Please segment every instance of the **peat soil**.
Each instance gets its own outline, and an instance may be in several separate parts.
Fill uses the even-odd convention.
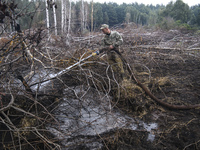
[[[124,41],[120,51],[127,62],[131,66],[135,76],[144,85],[159,99],[170,104],[177,105],[192,105],[199,104],[200,94],[200,34],[193,32],[176,30],[164,31],[147,29],[131,26],[124,28],[119,28],[118,31],[122,34]],[[70,147],[62,147],[63,150],[68,150],[72,149],[81,150],[95,150],[99,149],[106,150],[180,150],[200,150],[200,108],[185,110],[178,110],[167,108],[157,103],[153,100],[141,90],[137,91],[139,88],[132,84],[135,89],[129,88],[130,95],[129,99],[123,98],[116,102],[114,98],[110,94],[107,89],[102,89],[107,92],[103,97],[114,100],[111,103],[114,111],[119,111],[137,121],[138,120],[147,124],[156,124],[156,128],[150,131],[138,128],[134,130],[118,127],[113,130],[107,130],[103,133],[90,136],[81,135],[79,140],[76,144],[77,136],[72,139],[74,144]],[[81,109],[89,110],[88,105],[90,105],[92,110],[98,114],[95,109],[93,110],[91,101],[81,101],[89,90],[93,88],[89,83],[95,81],[101,86],[105,83],[109,89],[110,80],[107,73],[108,63],[104,60],[100,61],[101,55],[90,59],[84,65],[76,67],[63,75],[63,76],[51,83],[49,89],[43,85],[44,93],[38,93],[45,96],[40,99],[42,105],[46,106],[52,112],[57,109],[57,105],[53,108],[52,102],[59,103],[65,95],[65,99],[70,98],[74,102],[76,102],[70,94],[63,95],[64,91],[68,86],[78,99],[76,103],[83,102],[80,106],[68,107],[70,108],[66,114],[69,116],[75,112],[78,117]],[[99,48],[99,42],[103,35],[99,33],[95,33],[92,37],[87,37],[74,38],[70,47],[61,42],[50,43],[48,48],[52,49],[53,55],[60,57],[56,59],[65,59],[70,58],[69,61],[59,63],[54,65],[60,71],[78,61],[80,57],[73,56],[72,50],[95,50]],[[79,96],[72,87],[79,86],[84,84],[90,87]],[[21,97],[19,103],[26,109],[32,108],[32,103],[21,102]],[[92,127],[92,122],[86,122],[87,127]],[[68,136],[72,132],[70,128],[66,130]],[[153,134],[153,140],[149,140],[149,133]],[[41,107],[43,113],[46,115],[46,108]],[[69,106],[74,105],[70,101],[66,101]],[[43,60],[43,57],[38,54],[37,58]],[[42,46],[41,50],[43,53],[46,47]],[[96,85],[96,92],[101,93]],[[38,71],[43,73],[39,67],[36,67]],[[72,124],[72,128],[76,130],[75,124]],[[93,101],[97,100],[101,100],[96,96]],[[62,145],[62,141],[58,139],[58,143]],[[97,143],[96,147],[90,140]],[[76,118],[72,121],[80,120],[80,118]],[[34,122],[28,126],[35,126]],[[138,105],[137,110],[133,104]],[[127,122],[126,127],[132,122]],[[87,143],[92,144],[87,148]],[[25,72],[31,72],[27,68]],[[52,72],[47,73],[51,76]],[[46,63],[49,65],[49,59]],[[47,96],[53,96],[53,99]],[[2,98],[3,102],[7,100]],[[101,80],[105,82],[98,82]],[[99,66],[103,66],[101,69]]]
[[[137,39],[134,37],[129,37],[125,38],[125,43],[123,46],[123,54],[129,64],[134,68],[136,77],[144,84],[148,87],[151,92],[159,99],[171,104],[178,105],[191,105],[200,103],[200,62],[199,47],[192,47],[197,39],[192,38],[191,34],[187,33],[184,34],[179,31],[176,31],[177,35],[173,35],[175,31],[170,31],[165,33],[158,33],[140,34]],[[134,117],[138,117],[145,122],[154,122],[158,124],[158,128],[153,132],[155,136],[154,141],[147,141],[147,135],[146,131],[140,131],[120,130],[114,133],[107,136],[107,140],[104,141],[105,145],[104,149],[123,150],[127,149],[138,150],[145,150],[149,149],[162,150],[200,150],[200,110],[199,108],[188,110],[176,110],[164,107],[155,102],[147,96],[145,101],[151,105],[149,105],[146,113]],[[129,115],[134,116],[134,113],[129,112]],[[176,36],[183,40],[177,40]]]
[[[147,30],[143,28],[139,29],[131,28],[126,29],[119,29],[124,39],[124,43],[121,48],[121,53],[131,67],[137,79],[143,84],[159,99],[167,103],[175,105],[191,105],[200,104],[200,49],[199,35],[192,32],[185,32],[176,30],[164,31],[155,31]],[[143,129],[134,131],[126,128],[121,128],[103,133],[103,134],[96,136],[96,140],[102,142],[102,146],[101,149],[110,150],[190,150],[200,150],[200,108],[185,110],[179,110],[167,108],[157,103],[144,93],[146,92],[136,92],[132,90],[133,95],[137,95],[138,99],[135,98],[127,100],[121,99],[114,109],[121,111],[130,117],[135,118],[149,124],[153,123],[157,123],[157,128],[150,131],[154,136],[154,140],[148,140],[149,131]],[[96,41],[99,41],[98,36],[90,43],[95,45],[93,45],[92,49],[98,49],[98,45]],[[78,149],[91,149],[88,147],[82,144],[74,146]],[[96,67],[94,73],[103,74],[101,68]],[[135,109],[131,104],[140,104],[142,105],[141,109]]]

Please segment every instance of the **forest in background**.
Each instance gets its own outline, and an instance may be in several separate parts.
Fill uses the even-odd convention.
[[[118,24],[129,23],[133,22],[137,25],[140,25],[168,30],[173,28],[194,29],[199,29],[200,25],[200,4],[190,7],[185,3],[181,0],[177,0],[174,4],[172,1],[165,6],[163,5],[158,5],[154,6],[135,3],[129,4],[124,3],[120,5],[116,3],[96,3],[92,1],[88,2],[81,0],[77,2],[60,0],[31,0],[33,1],[25,0],[17,0],[13,3],[17,4],[16,18],[22,29],[30,29],[30,27],[48,27],[52,29],[55,27],[59,34],[67,32],[71,34],[76,33],[82,34],[87,33],[92,30],[98,30],[100,25],[104,23],[108,24],[112,27]],[[17,16],[18,13],[21,16]]]

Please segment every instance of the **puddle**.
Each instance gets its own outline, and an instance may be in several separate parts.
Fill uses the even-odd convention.
[[[109,102],[111,99],[111,97],[105,96],[105,94],[98,92],[90,88],[86,88],[82,86],[78,86],[73,88],[73,87],[65,89],[63,101],[61,103],[55,111],[55,116],[59,121],[59,125],[49,125],[48,128],[53,134],[61,140],[62,146],[63,144],[66,150],[71,145],[76,145],[81,142],[86,143],[89,149],[98,149],[103,144],[94,140],[94,142],[91,137],[95,137],[113,130],[120,129],[128,129],[136,131],[139,130],[147,131],[149,134],[147,140],[152,142],[156,136],[153,134],[153,130],[157,129],[157,123],[152,123],[148,124],[140,120],[137,120],[120,112],[110,108]],[[73,97],[76,96],[76,98]]]
[[[143,126],[146,130],[147,131],[149,132],[148,136],[147,141],[149,141],[153,142],[155,138],[155,136],[152,132],[153,129],[157,129],[157,123],[155,123],[147,124],[143,122]]]
[[[63,146],[63,150],[72,149],[80,143],[84,143],[84,146],[91,150],[96,149],[100,149],[104,144],[95,140],[95,138],[100,136],[102,134],[106,133],[120,129],[127,129],[135,131],[148,131],[148,136],[147,141],[153,142],[156,136],[152,133],[156,130],[158,125],[155,123],[150,123],[148,124],[140,120],[131,117],[119,111],[112,108],[110,104],[111,98],[107,95],[96,90],[90,87],[80,86],[74,87],[69,87],[64,90],[64,95],[63,99],[58,106],[54,112],[55,118],[59,121],[48,125],[47,129],[58,138],[61,142]],[[29,84],[31,84],[51,78],[56,76],[50,71],[44,71],[46,70],[40,72],[40,74],[35,74]],[[45,91],[46,87],[50,81],[48,81],[38,85],[30,87],[34,90],[38,90],[38,86],[40,91]]]

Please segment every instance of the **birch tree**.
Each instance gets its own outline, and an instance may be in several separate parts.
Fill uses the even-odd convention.
[[[64,33],[67,33],[67,0],[64,0]]]
[[[66,26],[65,18],[66,14],[66,7],[65,3],[66,5],[65,0],[61,0],[61,33],[63,34],[64,33],[64,29]]]
[[[84,29],[86,29],[87,23],[88,17],[87,19],[88,15],[88,3],[86,3],[85,8],[85,16]]]
[[[53,9],[54,19],[55,31],[55,35],[57,35],[57,19],[56,14],[56,10],[55,6],[56,8],[55,4],[55,0],[53,0],[54,6],[53,4]]]
[[[69,45],[70,45],[70,40],[69,42],[70,38],[71,26],[71,0],[69,0],[69,8],[68,21],[68,28],[67,37],[66,44]]]
[[[85,31],[84,30],[84,24],[85,20],[84,9],[84,2],[85,1],[81,0],[81,32]]]
[[[93,0],[92,0],[91,5],[91,32],[93,32]]]
[[[71,26],[71,0],[69,0],[69,13],[68,17],[69,15],[68,22],[68,36],[70,34]]]
[[[48,5],[47,0],[45,0],[46,8],[46,22],[48,34],[49,37],[49,16]]]

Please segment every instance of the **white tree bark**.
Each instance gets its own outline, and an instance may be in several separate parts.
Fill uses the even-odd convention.
[[[53,4],[53,9],[54,19],[55,33],[56,36],[57,34],[57,22],[56,11],[55,4],[55,0],[53,0],[54,6]]]
[[[67,33],[67,0],[64,0],[64,33]]]
[[[87,26],[87,22],[88,18],[87,19],[88,15],[88,5],[89,4],[85,5],[85,17],[84,28],[85,30]]]
[[[65,19],[65,15],[64,2],[65,0],[61,0],[61,32],[63,35],[64,31],[64,24],[65,20],[64,17]]]
[[[69,0],[69,14],[68,27],[68,36],[70,34],[71,26],[71,0]]]
[[[85,31],[84,30],[85,17],[84,12],[84,2],[85,1],[81,0],[81,32]]]
[[[48,34],[49,37],[49,16],[48,5],[47,0],[45,0],[46,6],[46,22]]]
[[[92,0],[91,4],[92,2],[91,7],[92,7],[91,10],[91,32],[93,32],[93,0]]]
[[[66,40],[66,44],[70,46],[70,38],[71,34],[70,36],[71,28],[71,11],[72,13],[71,8],[71,0],[69,0],[69,8],[68,21],[68,30]]]

